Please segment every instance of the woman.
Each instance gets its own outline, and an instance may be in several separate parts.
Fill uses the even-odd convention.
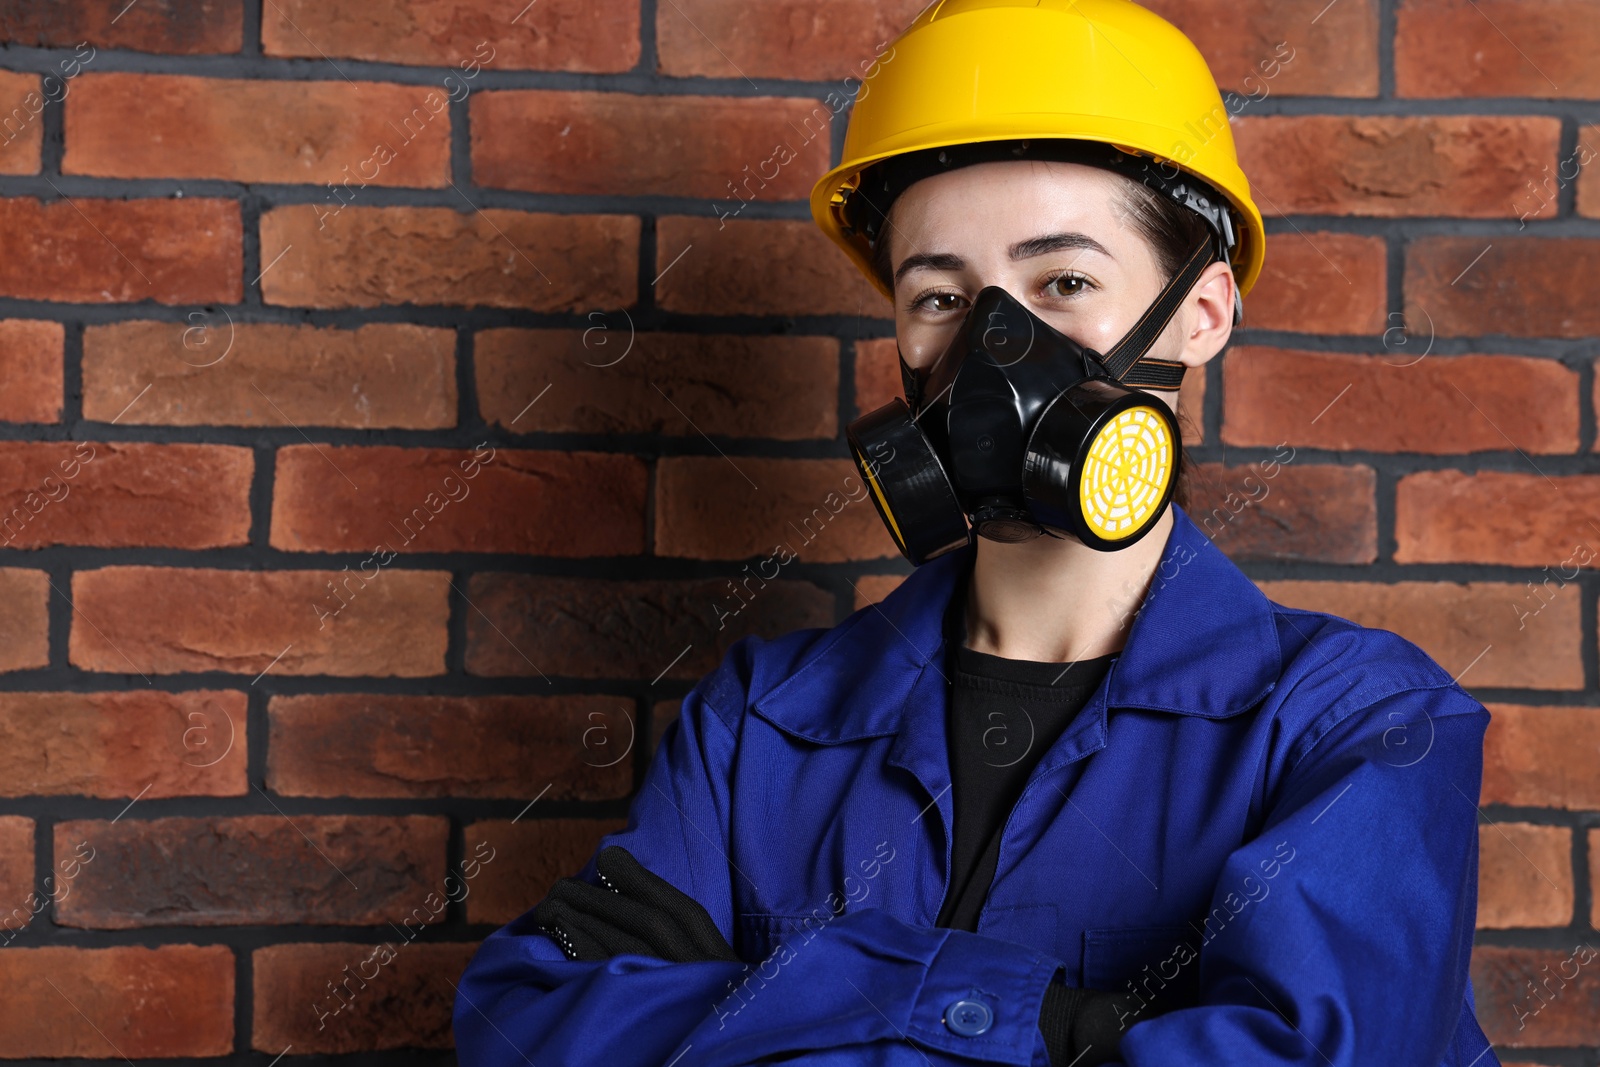
[[[1474,1018],[1468,974],[1476,901],[1476,811],[1486,710],[1416,646],[1392,633],[1269,602],[1171,499],[1182,446],[1173,411],[1181,376],[1221,352],[1262,263],[1263,227],[1237,166],[1221,98],[1197,50],[1171,25],[1122,0],[943,0],[919,14],[857,98],[840,165],[818,183],[811,202],[819,223],[893,301],[906,395],[851,424],[852,451],[887,527],[916,570],[890,596],[833,627],[740,641],[683,702],[621,832],[536,908],[487,939],[461,983],[454,1025],[463,1064],[937,1063],[1480,1066],[1497,1062]]]

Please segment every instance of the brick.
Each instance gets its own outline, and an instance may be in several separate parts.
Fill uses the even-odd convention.
[[[50,581],[44,571],[20,568],[0,568],[0,624],[0,672],[48,666],[49,661],[48,616],[48,602],[50,595]]]
[[[1600,5],[1591,0],[1408,0],[1396,9],[1395,67],[1396,89],[1400,95],[1418,97],[1525,96],[1544,98],[1579,98],[1600,96],[1600,76],[1591,60],[1600,45]]]
[[[1593,755],[1600,750],[1600,708],[1563,706],[1535,707],[1493,703],[1487,705],[1491,718],[1484,742],[1482,803],[1526,807],[1547,807],[1571,810],[1600,809],[1600,776],[1595,775]]]
[[[174,925],[202,926],[293,923],[370,925],[400,920],[444,879],[449,820],[441,816],[287,815],[276,813],[250,816],[70,821],[55,824],[57,855],[79,840],[91,843],[95,853],[75,880],[73,892],[55,905],[55,920],[62,925],[110,929]]]
[[[1590,887],[1600,884],[1600,831],[1592,828],[1588,832],[1588,847]],[[1589,921],[1592,927],[1600,927],[1600,897],[1596,897],[1591,888],[1591,909]]]
[[[1579,215],[1591,217],[1600,216],[1600,179],[1591,165],[1600,153],[1600,125],[1579,126],[1576,149],[1573,156],[1565,158],[1558,163],[1556,173],[1545,177],[1559,187],[1572,182],[1570,176],[1576,166],[1582,168],[1577,178],[1576,209]],[[1553,218],[1555,211],[1548,182],[1540,181],[1541,192],[1528,198],[1530,202],[1525,203],[1524,210]]]
[[[245,795],[248,791],[246,772],[248,753],[246,698],[242,692],[199,690],[174,693],[142,688],[119,692],[9,692],[0,694],[0,795],[16,797],[74,795],[108,798]]]
[[[238,201],[199,198],[114,200],[81,198],[44,202],[30,197],[0,198],[0,242],[8,251],[0,260],[0,295],[19,299],[90,303],[132,303],[148,299],[160,304],[238,303],[242,298],[242,232]]]
[[[262,51],[269,56],[322,57],[324,47],[329,55],[402,64],[457,67],[442,84],[456,96],[469,90],[481,68],[554,70],[608,73],[631,71],[641,55],[639,5],[625,0],[544,0],[518,14],[470,0],[402,0],[377,6],[360,3],[328,3],[317,0],[277,0],[262,13]]]
[[[326,196],[330,207],[358,196],[365,185],[443,188],[449,181],[450,122],[448,94],[439,87],[374,82],[249,80],[134,73],[84,73],[66,102],[63,173],[123,178],[201,178],[253,183],[335,183]]]
[[[1281,580],[1256,583],[1269,598],[1287,606],[1327,612],[1365,626],[1390,630],[1414,642],[1464,686],[1545,689],[1581,689],[1584,684],[1581,656],[1578,596],[1558,598],[1519,630],[1513,627],[1513,608],[1524,592],[1517,584],[1493,582],[1408,581],[1392,583]]]
[[[1324,0],[1153,0],[1144,5],[1179,27],[1199,47],[1221,89],[1239,93],[1255,102],[1273,95],[1377,96],[1378,89],[1378,4],[1373,0],[1328,5]]]
[[[73,615],[68,660],[83,671],[163,673],[221,671],[257,676],[266,671],[281,675],[392,676],[415,677],[443,673],[447,634],[449,577],[448,573],[389,569],[357,590],[348,586],[348,572],[301,570],[275,572],[126,566],[77,571],[72,578]],[[332,582],[340,580],[349,599],[335,598]]]
[[[60,323],[42,320],[0,319],[0,380],[6,381],[6,389],[0,393],[0,421],[23,423],[58,423],[61,417],[64,386],[63,354],[64,328]]]
[[[52,544],[79,544],[100,547],[165,546],[195,549],[247,544],[250,524],[249,490],[255,464],[249,448],[213,445],[59,441],[0,443],[0,546],[29,549]]]
[[[1473,952],[1471,972],[1477,1018],[1486,1036],[1494,1045],[1515,1048],[1539,1048],[1600,1044],[1600,960],[1594,957],[1593,939],[1572,938],[1570,948],[1546,949],[1477,945]]]
[[[731,560],[760,556],[775,559],[769,570],[797,557],[807,562],[837,562],[891,557],[898,554],[875,509],[853,461],[845,459],[782,459],[742,456],[736,458],[687,456],[661,458],[656,472],[655,551],[659,556]]]
[[[490,329],[476,333],[474,358],[479,402],[485,420],[520,433],[551,432],[749,437],[784,440],[834,439],[838,433],[839,344],[834,338],[650,333],[625,335],[621,323],[615,329],[563,330]]]
[[[466,669],[474,675],[538,675],[611,679],[664,677],[694,681],[716,668],[732,641],[751,633],[772,637],[801,627],[833,625],[834,599],[831,593],[807,582],[769,577],[782,573],[762,560],[724,578],[674,580],[614,581],[503,573],[475,574],[468,586]]]
[[[10,948],[0,954],[0,986],[8,990],[8,1010],[0,1015],[0,1044],[7,1058],[90,1058],[113,1061],[123,1058],[219,1057],[233,1053],[235,962],[232,949],[224,945],[173,944],[156,947],[122,946],[103,948]]]
[[[1553,359],[1490,355],[1420,356],[1402,349],[1382,355],[1300,351],[1257,346],[1230,348],[1223,361],[1224,403],[1223,439],[1227,444],[1268,446],[1287,441],[1291,445],[1326,449],[1447,454],[1517,449],[1542,454],[1572,453],[1578,446],[1577,374]]]
[[[731,0],[674,0],[674,4],[656,8],[657,72],[674,77],[751,78],[763,77],[812,81],[838,81],[839,110],[861,80],[875,76],[873,57],[888,55],[881,63],[893,61],[887,45],[926,7],[926,0],[885,0],[869,4],[851,0],[771,0],[758,6]]]
[[[656,302],[662,310],[707,315],[837,315],[892,318],[892,306],[856,269],[849,259],[809,221],[773,220],[727,220],[670,216],[657,219]]]
[[[1292,452],[1247,465],[1195,464],[1190,504],[1184,507],[1192,520],[1234,561],[1262,559],[1353,564],[1371,563],[1377,559],[1376,474],[1371,467],[1360,465],[1294,464]]]
[[[495,208],[466,213],[449,208],[347,206],[335,212],[318,205],[291,205],[265,212],[260,223],[263,264],[288,251],[262,278],[262,295],[266,303],[302,307],[371,307],[396,304],[483,306],[552,311],[621,308],[636,302],[640,223],[634,216],[537,214]]]
[[[41,164],[40,150],[42,143],[42,112],[46,102],[45,87],[39,74],[0,70],[0,174],[27,175],[39,173]],[[59,99],[66,88],[59,77],[53,77],[50,87],[51,98]]]
[[[85,327],[82,365],[85,419],[130,425],[329,426],[360,429],[390,428],[437,429],[457,424],[455,331],[403,323],[373,323],[350,329],[299,324],[239,323],[214,318],[184,322],[133,321]]]
[[[1548,573],[1539,576],[1540,594],[1517,598],[1532,610],[1578,576],[1579,568],[1600,566],[1600,528],[1589,517],[1592,504],[1600,501],[1600,475],[1571,475],[1548,478],[1538,474],[1485,470],[1474,473],[1444,470],[1419,472],[1400,478],[1396,491],[1396,561],[1406,563],[1449,562],[1477,562],[1548,568]]]
[[[451,1024],[456,984],[477,947],[476,943],[417,944],[398,936],[377,945],[348,943],[285,944],[265,946],[252,952],[253,1022],[251,1048],[276,1055],[292,1046],[296,1054],[334,1054],[407,1048],[446,1049],[453,1047]]]
[[[739,212],[747,201],[807,200],[814,177],[829,169],[832,111],[815,100],[794,98],[646,95],[621,92],[510,90],[477,94],[471,102],[471,147],[473,180],[482,186],[555,194],[633,196],[650,194],[715,199],[718,217]],[[528,153],[530,143],[544,146],[540,152]]]
[[[358,694],[275,696],[269,704],[270,739],[267,783],[275,793],[292,796],[351,797],[545,797],[552,800],[603,800],[627,796],[632,780],[633,715],[631,698],[596,695],[466,697]]]
[[[0,940],[0,946],[8,945],[16,932],[29,925],[40,902],[34,895],[34,839],[35,825],[32,819],[14,815],[0,815]]]
[[[1479,825],[1479,885],[1477,927],[1494,929],[1567,926],[1573,919],[1574,891],[1571,860],[1572,838],[1568,827],[1513,823]]]
[[[1244,328],[1338,335],[1381,335],[1397,321],[1387,318],[1386,246],[1383,238],[1331,232],[1268,234],[1264,269],[1245,301]],[[1399,362],[1405,354],[1399,349],[1392,358]],[[1391,335],[1397,345],[1402,335]]]
[[[464,551],[563,556],[635,555],[644,551],[644,523],[647,470],[638,457],[608,453],[512,450],[481,445],[474,451],[391,447],[327,447],[295,445],[278,450],[271,533],[272,546],[287,551],[362,551],[376,554],[371,569],[363,565],[361,574],[375,574],[390,553]]]
[[[1444,215],[1471,217],[1515,217],[1513,203],[1528,179],[1541,175],[1541,167],[1555,164],[1559,138],[1559,120],[1553,117],[1447,116],[1328,116],[1245,117],[1237,122],[1234,132],[1241,166],[1251,178],[1251,190],[1264,214],[1363,215],[1389,217]]]
[[[651,755],[659,748],[663,736],[668,726],[679,718],[682,700],[657,701],[652,707],[651,714],[652,733],[651,744]]]
[[[1593,300],[1589,281],[1600,268],[1600,240],[1580,238],[1557,239],[1508,236],[1494,238],[1431,236],[1413,238],[1408,242],[1405,271],[1406,317],[1408,324],[1430,323],[1439,336],[1492,335],[1579,338],[1600,334],[1600,304]]]
[[[45,5],[22,2],[6,3],[0,23],[0,39],[11,44],[38,47],[71,47],[85,41],[98,47],[171,54],[209,54],[238,52],[242,46],[243,10],[242,0],[163,0],[158,4],[110,5],[91,0],[65,0]],[[94,52],[80,53],[92,60]]]
[[[464,828],[464,854],[485,859],[466,902],[468,923],[505,924],[542,901],[557,879],[576,875],[594,854],[602,837],[625,828],[626,819],[532,819],[519,822],[500,820],[476,822]]]
[[[871,604],[879,603],[904,581],[906,575],[867,575],[853,581],[854,596],[853,610],[859,610]]]

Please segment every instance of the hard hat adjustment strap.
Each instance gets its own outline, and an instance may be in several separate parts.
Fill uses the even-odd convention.
[[[1104,355],[1102,362],[1112,377],[1125,384],[1156,389],[1178,389],[1185,366],[1177,361],[1149,358],[1144,355],[1160,336],[1202,273],[1216,258],[1216,245],[1208,235],[1191,253],[1186,261],[1126,335]]]

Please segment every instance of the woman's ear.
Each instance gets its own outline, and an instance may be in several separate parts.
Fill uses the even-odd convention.
[[[1221,351],[1231,336],[1235,303],[1235,280],[1231,268],[1224,262],[1218,261],[1210,264],[1202,273],[1185,302],[1180,320],[1186,329],[1178,359],[1187,367],[1201,367]]]

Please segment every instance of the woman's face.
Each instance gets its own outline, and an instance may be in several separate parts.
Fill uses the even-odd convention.
[[[969,165],[916,182],[895,200],[889,216],[897,338],[902,355],[913,369],[930,368],[952,340],[978,291],[998,285],[1050,325],[1081,344],[1104,354],[1124,335],[1159,294],[1163,279],[1153,250],[1121,205],[1121,179],[1106,170],[1077,164],[1046,161],[1003,161]],[[1148,354],[1198,367],[1220,351],[1231,330],[1234,297],[1232,273],[1224,263],[1212,263]],[[1177,392],[1157,393],[1175,406]]]

